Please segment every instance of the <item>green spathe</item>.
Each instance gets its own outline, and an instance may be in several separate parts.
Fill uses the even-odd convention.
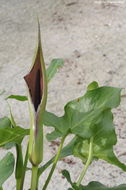
[[[30,115],[30,129],[29,148],[29,158],[33,165],[37,165],[40,164],[43,158],[43,116],[45,109],[47,98],[47,81],[46,72],[43,55],[42,50],[40,32],[40,26],[38,22],[38,41],[35,55],[33,63],[33,65],[30,72],[24,77],[27,84],[28,90],[28,99]]]

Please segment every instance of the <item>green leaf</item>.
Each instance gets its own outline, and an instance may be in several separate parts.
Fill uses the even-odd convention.
[[[87,186],[79,185],[81,186],[77,187],[76,183],[73,183],[70,176],[69,172],[67,170],[63,170],[62,173],[62,175],[66,178],[68,182],[71,186],[72,188],[67,189],[70,190],[125,190],[126,188],[126,184],[124,184],[114,187],[108,187],[96,181],[94,181],[90,182]]]
[[[73,183],[73,188],[69,188],[68,190],[125,190],[126,188],[126,184],[123,184],[118,186],[112,187],[108,187],[98,182],[92,181],[94,182],[90,182],[87,186],[84,186],[80,185],[80,187],[78,187],[74,184]]]
[[[71,185],[72,187],[73,183],[73,181],[72,183],[71,178],[69,172],[67,170],[63,170],[62,173],[62,174],[67,180]]]
[[[75,183],[72,182],[70,174],[67,170],[63,170],[62,173],[62,175],[66,178],[68,182],[71,186],[72,188],[67,189],[69,190],[80,190],[79,187],[77,187]]]
[[[93,156],[92,160],[95,159],[101,159],[106,161],[111,164],[115,165],[119,167],[123,170],[126,171],[126,165],[125,165],[118,160],[113,151],[113,145],[115,145],[117,141],[114,127],[113,122],[113,116],[110,110],[104,110],[106,111],[102,112],[102,119],[97,123],[95,123],[95,126],[92,126],[93,145]],[[81,138],[81,139],[79,138],[77,143],[74,148],[73,154],[75,155],[73,156],[79,157],[85,163],[88,157],[89,151],[89,142],[86,138],[85,140]]]
[[[0,147],[3,146],[8,143],[13,143],[11,142],[16,143],[21,143],[22,139],[27,135],[29,135],[29,129],[24,129],[20,127],[16,127],[14,128],[10,128],[0,129]]]
[[[13,172],[14,168],[14,158],[13,154],[9,152],[10,153],[7,153],[5,157],[0,161],[0,185],[1,187],[3,183],[10,177]]]
[[[6,122],[10,123],[9,124],[10,129],[11,128],[16,127],[16,124],[13,117],[10,105],[9,106],[9,102],[8,104],[10,112],[10,119],[8,118],[6,118]],[[6,144],[2,147],[7,150],[10,149],[16,145],[14,142],[11,142]]]
[[[0,118],[0,129],[11,128],[12,127],[10,119],[7,117],[2,117],[4,118]],[[8,150],[9,149],[13,147],[14,145],[15,147],[15,143],[11,142],[12,143],[8,143],[3,146],[3,148]]]
[[[71,129],[72,133],[76,134],[82,137],[83,138],[90,138],[92,135],[93,127],[95,127],[95,125],[94,124],[98,122],[102,117],[102,112],[107,109],[111,109],[116,107],[119,105],[120,101],[120,93],[121,89],[110,87],[100,87],[93,90],[88,91],[84,96],[74,101],[70,102],[67,106],[66,110],[67,114],[71,119]]]
[[[70,102],[66,105],[64,109],[65,113],[62,117],[58,117],[54,114],[49,112],[45,112],[44,124],[47,126],[51,126],[55,128],[55,132],[52,133],[48,135],[48,139],[50,140],[55,139],[58,137],[63,136],[69,133],[72,133],[81,137],[85,139],[85,138],[88,139],[92,136],[93,132],[94,123],[97,123],[102,116],[102,112],[107,109],[111,109],[116,107],[119,105],[120,101],[120,93],[121,89],[117,88],[109,87],[103,86],[105,87],[97,87],[96,89],[92,90],[88,90],[85,95]]]
[[[15,95],[11,95],[7,97],[6,100],[9,99],[14,99],[20,101],[27,101],[28,100],[27,96]]]
[[[56,72],[57,72],[58,68],[62,67],[64,62],[63,59],[53,59],[51,62],[51,63],[47,69],[46,72],[47,72],[47,76],[48,82],[52,79]]]
[[[109,187],[105,186],[102,184],[98,182],[90,182],[87,186],[83,186],[79,189],[82,190],[125,190],[126,188],[126,184],[124,184],[114,187]]]
[[[1,148],[7,149],[5,150],[8,150],[14,147],[15,145],[15,143],[11,142],[6,144]]]
[[[88,85],[87,90],[90,91],[88,90],[93,90],[99,87],[97,82],[95,81],[94,81]]]
[[[11,122],[9,118],[7,117],[2,117],[4,118],[0,118],[0,129],[5,128],[10,128],[11,126]]]
[[[93,159],[102,159],[106,161],[111,164],[115,165],[126,171],[126,166],[117,159],[113,151],[113,146],[116,144],[117,140],[113,123],[113,116],[110,109],[117,107],[120,102],[120,93],[121,89],[110,87],[98,87],[98,85],[92,83],[92,89],[88,90],[85,95],[75,100],[68,103],[65,107],[65,113],[63,117],[58,117],[54,114],[45,111],[45,117],[44,124],[47,126],[53,126],[55,130],[50,134],[47,135],[48,140],[53,140],[57,138],[65,135],[69,133],[72,133],[79,136],[78,141],[75,146],[74,151],[74,156],[81,158],[83,162],[86,162],[89,152],[89,139],[93,137],[94,138],[93,145]]]
[[[53,126],[55,129],[56,130],[52,132],[50,136],[50,134],[47,135],[47,139],[50,141],[54,140],[58,137],[61,137],[63,134],[64,129],[62,129],[62,122],[65,122],[61,120],[63,119],[58,117],[54,114],[46,111],[45,110],[44,117],[44,123],[43,121],[44,125],[49,126]],[[59,125],[59,127],[56,126]]]

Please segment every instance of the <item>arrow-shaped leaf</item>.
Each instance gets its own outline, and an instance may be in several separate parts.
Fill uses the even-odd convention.
[[[97,85],[97,88],[92,90],[88,90],[85,95],[70,102],[66,105],[64,110],[65,114],[61,117],[57,117],[56,115],[49,112],[45,112],[45,116],[44,123],[47,126],[51,126],[55,128],[55,132],[52,133],[48,135],[48,139],[50,140],[55,139],[58,137],[66,135],[69,132],[80,136],[80,137],[89,139],[92,135],[94,123],[97,123],[102,116],[102,112],[107,109],[111,109],[116,107],[119,105],[120,101],[120,93],[121,89],[110,87],[98,87]]]
[[[117,141],[114,127],[113,122],[113,116],[110,109],[117,107],[120,102],[120,93],[121,89],[110,87],[98,87],[97,83],[93,83],[88,86],[88,90],[85,95],[75,100],[68,103],[65,107],[65,112],[64,116],[60,117],[48,112],[45,113],[45,119],[44,124],[47,126],[52,126],[56,129],[50,134],[46,137],[50,140],[54,139],[58,137],[66,135],[68,133],[72,133],[78,136],[78,141],[79,141],[74,149],[74,155],[82,159],[83,163],[88,159],[89,151],[89,139],[93,137],[93,159],[102,159],[108,162],[117,166],[126,171],[126,166],[118,160],[113,151],[113,147]]]
[[[93,148],[93,156],[92,160],[95,159],[101,159],[106,161],[111,164],[115,165],[126,171],[126,165],[125,165],[118,160],[113,151],[113,146],[115,145],[117,141],[114,127],[113,122],[113,116],[110,110],[105,110],[102,114],[102,119],[93,126],[92,126]],[[89,141],[86,139],[78,138],[78,142],[74,148],[73,154],[78,157],[82,159],[83,163],[84,162],[88,159],[89,151]]]

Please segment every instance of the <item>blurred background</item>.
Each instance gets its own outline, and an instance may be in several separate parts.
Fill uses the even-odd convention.
[[[26,95],[26,86],[23,78],[29,70],[31,65],[36,45],[37,33],[37,22],[36,15],[38,15],[40,20],[41,28],[43,49],[46,66],[48,66],[53,58],[64,58],[64,65],[59,71],[49,84],[48,110],[62,116],[64,106],[68,101],[75,98],[83,95],[88,84],[95,80],[101,85],[106,85],[124,88],[122,93],[125,94],[126,82],[126,0],[0,0],[0,91],[5,91],[0,98],[0,118],[10,113],[4,98],[9,95],[14,94]],[[85,177],[84,184],[92,180],[97,180],[109,186],[125,183],[126,174],[116,167],[99,160],[91,165]],[[83,166],[81,162],[70,156],[67,160],[60,161],[54,174],[51,182],[48,188],[50,190],[66,190],[69,186],[65,179],[62,178],[61,169],[69,169],[73,180],[76,180]],[[115,151],[121,161],[126,163],[126,100],[124,95],[120,107],[113,111],[115,115],[115,125],[118,136],[118,142],[115,147]],[[29,116],[27,103],[22,103],[9,100],[17,124],[26,128],[29,127]],[[45,138],[45,149],[46,151],[44,160],[47,161],[51,155],[52,157],[57,149],[57,144],[49,144]],[[15,186],[14,175],[4,184],[5,189],[14,190]],[[28,171],[24,190],[29,189],[30,173]],[[41,177],[40,190],[44,180],[49,170]],[[1,148],[0,153],[0,159],[6,153]],[[27,140],[25,138],[24,145],[24,150]],[[51,129],[45,129],[46,133]]]

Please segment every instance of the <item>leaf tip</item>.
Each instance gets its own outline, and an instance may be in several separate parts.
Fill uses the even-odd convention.
[[[98,83],[95,81],[94,81],[90,83],[87,88],[88,91],[93,90],[99,87]]]

